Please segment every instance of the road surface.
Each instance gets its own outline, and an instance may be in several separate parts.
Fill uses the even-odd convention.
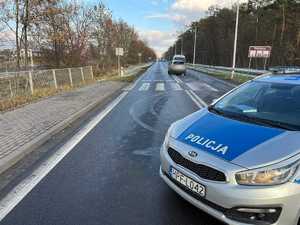
[[[167,65],[163,63],[156,63],[131,87],[124,89],[122,98],[111,110],[51,171],[23,198],[15,195],[13,200],[16,204],[0,223],[2,225],[222,225],[219,221],[204,213],[187,203],[166,186],[159,176],[159,150],[168,127],[173,122],[203,107],[204,102],[209,103],[232,88],[232,86],[204,75],[199,75],[200,79],[195,79],[191,71],[184,77],[176,77],[167,75]]]

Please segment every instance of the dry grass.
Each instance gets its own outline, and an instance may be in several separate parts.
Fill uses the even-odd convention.
[[[68,85],[60,87],[60,88],[56,90],[55,88],[45,88],[35,89],[33,95],[27,94],[18,95],[11,98],[0,99],[0,112],[4,112],[7,111],[12,110],[25,105],[39,100],[43,98],[55,95],[62,92],[66,92],[94,83],[98,80],[99,81],[115,81],[128,82],[132,82],[144,72],[148,68],[143,68],[136,73],[131,76],[123,77],[118,76],[117,71],[113,70],[105,72],[101,72],[99,71],[95,73],[94,71],[94,75],[96,80],[89,81],[85,81],[85,82],[80,84],[73,87],[68,86]]]
[[[253,79],[253,77],[252,76],[242,75],[244,74],[235,73],[235,75],[233,79],[231,79],[231,72],[229,71],[214,71],[208,70],[204,68],[198,68],[196,69],[202,72],[215,77],[219,79],[220,79],[236,84],[241,84],[248,81]]]
[[[89,82],[82,83],[73,87],[67,85],[59,87],[59,89],[51,88],[46,88],[36,89],[34,90],[34,94],[32,95],[27,94],[13,97],[12,98],[0,99],[0,112],[3,112],[12,110],[30,103],[35,102],[43,98],[53,96],[57,94],[62,92],[66,92],[74,90],[74,89],[94,83],[96,82],[94,81],[87,81]]]
[[[98,77],[98,80],[103,81],[115,81],[128,82],[132,82],[134,81],[148,69],[148,67],[147,67],[139,69],[139,70],[135,73],[129,76],[124,76],[120,77],[117,72],[118,71],[110,71],[112,72],[105,75],[101,75],[103,76]]]

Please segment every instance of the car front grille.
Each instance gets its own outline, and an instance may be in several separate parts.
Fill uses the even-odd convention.
[[[184,167],[195,173],[202,178],[205,179],[213,181],[224,182],[226,181],[226,177],[224,173],[208,166],[200,164],[197,164],[185,158],[178,152],[174,149],[173,148],[169,148],[168,151],[168,153],[171,158],[175,163]]]

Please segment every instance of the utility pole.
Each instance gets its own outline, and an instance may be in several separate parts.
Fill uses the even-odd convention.
[[[24,30],[24,40],[25,44],[24,42],[25,52],[25,67],[27,71],[28,63],[28,36],[27,32],[28,33],[29,17],[29,0],[25,0],[25,13]]]
[[[175,56],[177,53],[177,39],[175,42]]]
[[[236,64],[236,60],[237,46],[238,33],[239,19],[239,6],[240,8],[239,0],[237,2],[236,22],[235,31],[234,45],[233,56],[232,72],[231,75],[231,79],[235,78],[234,77]]]
[[[15,34],[16,40],[16,49],[17,65],[17,69],[19,72],[20,68],[20,50],[19,33],[19,21],[20,23],[19,18],[19,0],[15,0],[16,8],[16,13],[15,17],[16,23],[16,36]]]
[[[193,65],[195,65],[196,53],[197,38],[197,26],[195,26],[195,31],[194,44],[193,59]]]
[[[181,55],[183,55],[183,36],[181,36]]]

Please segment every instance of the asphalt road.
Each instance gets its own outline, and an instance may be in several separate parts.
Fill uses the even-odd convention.
[[[195,79],[195,72],[189,71],[185,77],[176,77],[167,75],[167,65],[162,63],[156,63],[140,78],[136,85],[123,91],[128,93],[116,107],[77,145],[0,223],[2,225],[115,225],[220,225],[220,222],[192,206],[179,197],[159,178],[159,151],[166,131],[171,123],[199,109],[201,102],[197,96],[208,103],[230,90],[232,86],[204,75],[198,74],[199,79]]]

